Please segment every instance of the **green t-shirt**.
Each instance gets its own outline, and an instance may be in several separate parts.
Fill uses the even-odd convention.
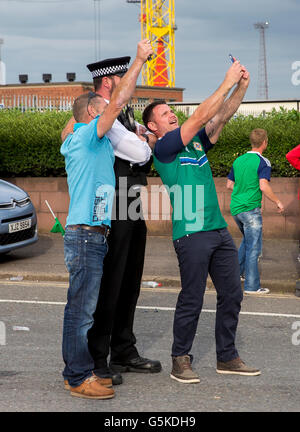
[[[172,207],[173,239],[175,240],[188,234],[201,231],[208,231],[225,228],[227,224],[222,215],[219,207],[217,194],[206,152],[212,146],[203,128],[186,147],[183,145],[180,133],[180,127],[175,130],[168,133],[163,137],[157,141],[154,151],[154,164],[169,194]]]
[[[249,211],[261,206],[262,194],[260,187],[259,180],[264,178],[270,181],[271,175],[271,165],[269,160],[265,158],[258,152],[250,151],[236,159],[228,176],[230,180],[234,181],[234,186],[231,198],[230,210],[233,216],[243,212]]]

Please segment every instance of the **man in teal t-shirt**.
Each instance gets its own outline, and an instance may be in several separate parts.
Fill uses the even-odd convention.
[[[74,120],[72,118],[62,133],[63,143],[60,150],[65,160],[70,199],[69,211],[64,239],[64,249],[65,263],[69,273],[69,285],[66,306],[64,312],[62,352],[65,365],[63,372],[65,388],[70,390],[72,396],[93,399],[106,399],[114,397],[111,378],[97,377],[94,373],[95,365],[88,346],[88,333],[92,326],[98,298],[103,269],[103,262],[107,252],[107,237],[110,225],[115,183],[114,165],[114,154],[110,141],[105,135],[110,129],[122,109],[134,92],[138,76],[144,63],[153,52],[149,41],[144,40],[139,43],[135,60],[114,91],[108,105],[101,96],[91,92],[80,96],[75,100],[73,108]],[[69,126],[77,122],[71,134]]]
[[[184,383],[197,383],[201,380],[191,367],[192,357],[190,351],[194,340],[209,272],[217,292],[216,335],[217,373],[231,373],[245,375],[258,375],[261,371],[247,366],[241,361],[235,346],[235,337],[242,297],[237,250],[227,229],[227,225],[221,213],[211,171],[206,153],[215,144],[224,125],[238,109],[249,84],[249,73],[236,60],[228,71],[224,81],[214,94],[204,101],[187,121],[179,128],[177,118],[165,101],[155,101],[146,108],[143,114],[143,120],[146,127],[158,137],[154,150],[154,164],[169,193],[172,206],[173,240],[179,263],[181,277],[182,289],[178,297],[173,326],[172,367],[171,378]],[[225,99],[234,84],[238,84],[230,97]]]
[[[245,278],[244,292],[248,294],[269,294],[269,288],[260,288],[260,278],[258,266],[258,258],[262,251],[262,217],[261,212],[262,192],[272,201],[275,202],[280,212],[283,212],[283,205],[273,192],[269,184],[271,176],[271,166],[270,161],[261,155],[266,150],[268,143],[267,132],[263,129],[254,129],[250,135],[250,141],[252,150],[234,160],[233,166],[228,176],[227,184],[227,188],[232,190],[230,209],[233,216],[243,236],[239,251],[240,275]]]

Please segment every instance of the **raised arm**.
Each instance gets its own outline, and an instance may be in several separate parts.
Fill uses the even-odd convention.
[[[245,68],[243,75],[235,89],[231,95],[223,104],[220,109],[217,113],[207,124],[205,128],[207,135],[209,138],[211,143],[214,144],[216,143],[222,130],[225,125],[232,117],[239,107],[243,99],[249,85],[250,81],[250,76],[248,71]]]
[[[239,82],[243,74],[243,69],[239,62],[235,61],[231,66],[227,72],[224,80],[218,89],[197,108],[193,114],[181,127],[181,136],[184,145],[187,145],[200,129],[205,124],[215,116],[222,106],[229,92],[233,86]]]
[[[147,60],[149,56],[153,54],[150,41],[146,40],[142,40],[138,45],[136,58],[129,69],[113,92],[111,99],[104,112],[97,124],[97,133],[100,138],[104,136],[107,131],[111,129],[113,123],[134,92],[136,86],[136,82],[143,65]]]

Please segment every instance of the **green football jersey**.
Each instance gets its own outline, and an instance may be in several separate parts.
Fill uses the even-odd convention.
[[[172,209],[173,239],[175,240],[188,234],[201,231],[208,231],[225,228],[227,224],[222,215],[219,206],[218,199],[214,183],[210,166],[200,138],[197,134],[188,145],[180,150],[176,155],[175,159],[168,163],[162,162],[158,159],[154,150],[154,165],[160,176],[166,188],[170,198]],[[160,141],[159,146],[167,146],[170,142],[170,135],[166,134]]]
[[[228,176],[230,180],[234,181],[234,186],[231,198],[230,210],[233,216],[243,212],[247,212],[256,208],[261,207],[262,197],[262,193],[260,189],[260,179],[266,179],[270,182],[271,174],[271,165],[269,160],[261,155],[259,152],[251,151],[237,158],[234,162],[231,170]]]

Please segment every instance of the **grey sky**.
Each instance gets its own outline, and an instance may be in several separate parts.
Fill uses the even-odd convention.
[[[213,0],[209,1],[191,0],[175,0],[175,16],[178,29],[175,36],[176,72],[176,86],[185,88],[184,101],[200,101],[207,97],[221,82],[229,65],[228,54],[232,53],[247,67],[251,75],[251,83],[245,99],[252,100],[257,98],[257,86],[259,47],[259,33],[252,25],[258,21],[269,21],[270,27],[266,31],[267,61],[270,99],[300,98],[300,85],[292,85],[292,64],[300,59],[300,0]],[[53,82],[65,81],[66,72],[76,72],[77,81],[88,81],[92,80],[85,64],[95,61],[95,33],[94,0],[0,0],[0,38],[5,39],[1,51],[1,56],[6,65],[6,80],[8,84],[17,83],[19,74],[28,74],[30,83],[42,82],[42,73],[52,73]],[[130,55],[134,57],[137,43],[140,38],[140,24],[138,20],[140,5],[127,3],[126,0],[100,0],[100,59],[117,56]]]

